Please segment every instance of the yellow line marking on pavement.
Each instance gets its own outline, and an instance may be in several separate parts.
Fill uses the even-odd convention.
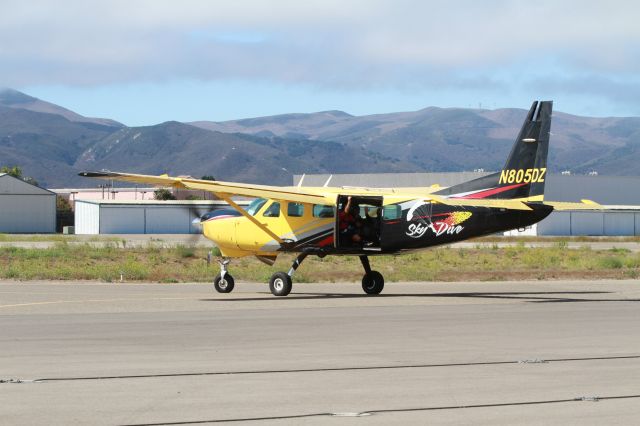
[[[194,299],[193,295],[192,297],[173,297],[151,298],[141,298],[107,299],[100,299],[78,300],[63,300],[53,301],[35,302],[15,304],[4,305],[0,305],[0,308],[20,307],[27,306],[47,305],[52,304],[79,303],[95,303],[106,302],[129,301],[137,301],[172,300],[185,300]]]

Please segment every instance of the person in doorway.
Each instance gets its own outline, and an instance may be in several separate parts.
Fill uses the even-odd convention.
[[[340,236],[343,243],[351,243],[358,244],[362,242],[362,237],[358,234],[357,217],[357,213],[354,213],[358,207],[355,203],[352,202],[352,197],[348,196],[346,204],[343,209],[339,211],[339,220]]]

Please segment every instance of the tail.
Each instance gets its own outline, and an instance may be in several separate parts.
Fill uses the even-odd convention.
[[[478,199],[527,199],[527,201],[543,201],[544,195],[544,188],[547,171],[547,161],[552,109],[552,101],[534,101],[506,162],[501,171],[483,177],[450,187],[435,193],[453,198]]]

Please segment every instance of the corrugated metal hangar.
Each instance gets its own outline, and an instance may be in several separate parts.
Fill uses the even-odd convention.
[[[588,199],[610,207],[603,211],[571,211],[555,212],[532,228],[519,233],[529,235],[568,236],[631,236],[640,235],[640,177],[632,176],[604,176],[568,175],[550,174],[545,185],[545,199],[557,201],[578,202],[583,199]],[[330,179],[329,186],[374,187],[386,188],[399,187],[413,187],[430,186],[436,184],[445,187],[454,185],[489,174],[485,172],[453,172],[451,173],[422,173],[306,175],[303,180],[303,186],[322,186]],[[293,185],[298,185],[302,176],[295,175]],[[517,231],[509,235],[518,235]]]
[[[186,200],[174,201],[141,200],[137,201],[127,200],[77,200],[75,204],[75,234],[196,234],[201,232],[200,226],[192,223],[194,219],[198,218],[210,211],[220,208],[228,207],[228,203],[221,201],[206,201],[198,200],[190,201]],[[243,206],[246,202],[238,202]]]
[[[56,194],[52,192],[25,182],[7,174],[0,174],[0,232],[5,233],[56,233]]]

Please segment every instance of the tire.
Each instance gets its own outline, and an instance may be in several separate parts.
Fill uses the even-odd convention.
[[[221,274],[217,274],[214,279],[214,286],[217,292],[222,293],[229,293],[233,291],[234,287],[234,280],[232,276],[228,273],[226,273],[223,280],[221,277]]]
[[[362,287],[365,293],[371,295],[377,295],[383,290],[384,286],[384,279],[381,273],[377,271],[372,271],[364,275],[362,281]]]
[[[287,273],[283,272],[277,272],[272,275],[269,282],[269,286],[271,293],[275,296],[287,296],[291,292],[292,288],[292,282],[291,278]]]

